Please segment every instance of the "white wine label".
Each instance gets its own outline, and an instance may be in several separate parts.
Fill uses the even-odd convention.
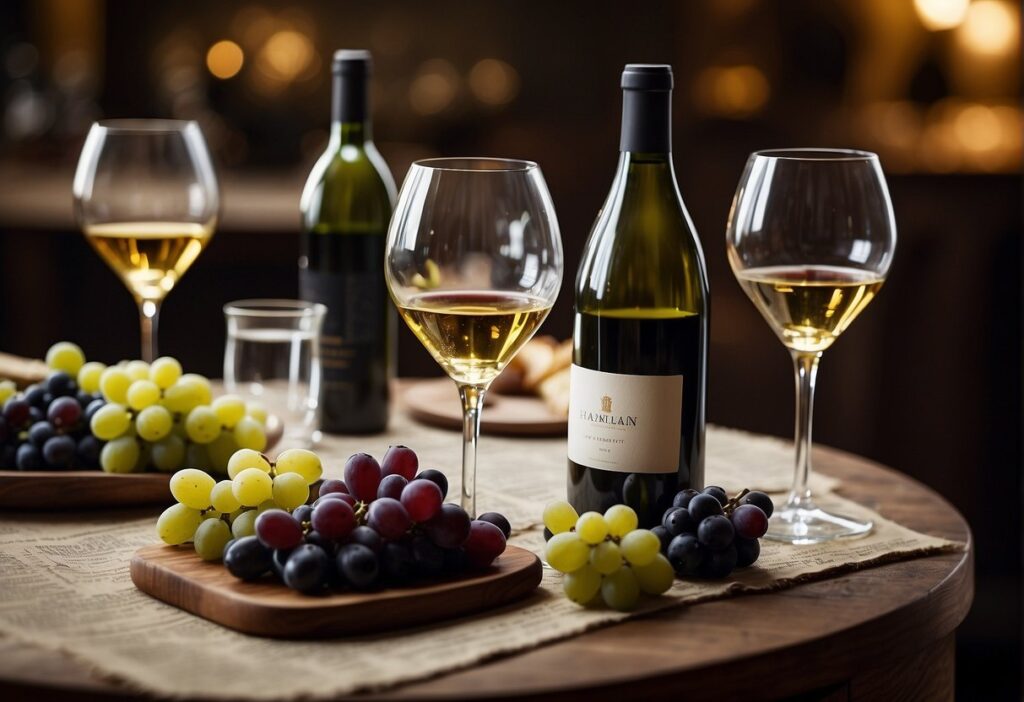
[[[683,375],[630,375],[596,371],[573,364],[571,368],[568,431],[568,458],[577,464],[612,471],[638,473],[674,473],[678,471],[680,453],[683,386]]]

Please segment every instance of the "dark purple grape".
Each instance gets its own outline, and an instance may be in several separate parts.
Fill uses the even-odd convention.
[[[48,440],[43,447],[42,451],[43,457],[49,467],[63,469],[69,468],[75,456],[77,446],[75,440],[70,436],[63,435],[53,437]]]
[[[757,539],[765,535],[768,528],[768,518],[760,508],[752,504],[744,504],[737,507],[733,512],[731,519],[732,524],[738,536],[748,539]]]
[[[334,478],[323,480],[319,488],[318,496],[324,496],[330,493],[339,493],[348,494],[349,491],[344,481]]]
[[[692,498],[687,508],[692,519],[698,524],[708,517],[722,514],[722,505],[714,496],[705,494],[700,494]]]
[[[395,499],[400,499],[403,489],[410,483],[407,479],[400,475],[396,474],[391,474],[384,477],[381,481],[377,491],[377,498],[388,497]]]
[[[316,530],[311,530],[305,534],[305,542],[319,546],[329,555],[333,555],[336,551],[337,546],[337,542],[328,538]]]
[[[760,554],[760,545],[758,539],[749,539],[738,537],[735,541],[735,545],[737,553],[737,562],[736,566],[741,568],[749,566],[756,562]]]
[[[685,533],[695,534],[697,530],[697,524],[691,516],[689,510],[685,508],[677,508],[665,514],[662,526],[664,526],[673,537]]]
[[[94,399],[92,395],[81,390],[80,390],[75,394],[75,399],[78,403],[83,412]]]
[[[474,568],[484,568],[488,566],[505,550],[506,540],[500,529],[489,522],[474,520],[471,524],[470,533],[462,547],[466,554],[468,564]]]
[[[546,527],[545,526],[543,533],[543,537],[545,541],[546,542],[550,540],[553,536],[553,533]]]
[[[470,534],[471,522],[469,515],[460,507],[452,503],[447,503],[442,505],[440,512],[427,522],[423,524],[423,528],[428,537],[437,545],[443,548],[454,548],[461,547]]]
[[[282,509],[270,509],[258,515],[255,521],[255,532],[260,541],[269,548],[276,549],[291,549],[303,542],[303,533],[301,525],[292,515]]]
[[[434,483],[440,488],[442,495],[442,499],[447,496],[448,490],[448,482],[446,476],[440,471],[433,469],[427,469],[415,476],[414,480],[428,480]]]
[[[400,542],[389,542],[384,544],[380,556],[381,570],[390,578],[397,581],[407,580],[414,573],[415,563],[410,549],[407,544]]]
[[[701,521],[698,527],[697,536],[700,543],[713,551],[720,551],[729,547],[733,542],[735,535],[735,530],[731,521],[723,515],[714,515]]]
[[[42,470],[46,468],[45,463],[41,450],[29,442],[18,447],[15,460],[16,468],[22,471]]]
[[[444,571],[444,550],[437,546],[425,536],[419,536],[412,541],[410,548],[417,572],[428,577],[435,577]]]
[[[57,434],[56,430],[53,425],[46,421],[40,421],[32,424],[29,429],[28,434],[28,440],[39,449],[42,449],[46,442]]]
[[[401,503],[412,520],[417,523],[422,523],[431,519],[440,511],[444,496],[438,486],[431,481],[423,480],[414,480],[406,485],[402,491],[400,498]]]
[[[328,500],[338,500],[344,502],[354,509],[355,509],[358,503],[355,497],[346,493],[332,492],[319,497],[312,503],[311,507],[314,509],[319,505]]]
[[[328,539],[340,539],[348,535],[356,527],[356,519],[355,514],[351,506],[341,499],[327,499],[313,507],[311,519],[312,528]]]
[[[386,452],[381,462],[382,476],[395,475],[400,475],[408,481],[412,481],[416,475],[419,463],[416,453],[407,447],[400,445],[392,445]]]
[[[84,411],[84,419],[86,424],[91,423],[92,416],[107,403],[102,399],[93,399],[86,407]]]
[[[740,504],[750,504],[760,508],[769,519],[774,511],[774,505],[772,500],[768,495],[763,492],[757,491],[751,491],[740,500]]]
[[[365,502],[373,502],[377,496],[377,490],[382,477],[380,467],[376,460],[370,455],[363,453],[358,453],[349,457],[344,468],[344,481],[350,493],[359,500]]]
[[[511,533],[511,526],[507,518],[502,514],[495,512],[488,512],[477,517],[477,520],[491,523],[498,527],[502,532],[506,539],[508,539]]]
[[[284,567],[283,578],[285,585],[294,590],[305,593],[314,593],[322,590],[327,586],[332,570],[330,560],[326,552],[318,546],[306,543],[296,547],[289,556]]]
[[[344,579],[354,590],[366,590],[372,588],[377,580],[379,572],[379,565],[377,556],[372,550],[361,544],[347,544],[340,548],[336,557],[337,568]]]
[[[223,560],[225,566],[230,573],[237,578],[244,580],[256,580],[272,569],[272,552],[267,548],[254,536],[246,536],[233,541],[225,550]]]
[[[63,372],[59,371],[49,375],[45,384],[45,389],[53,398],[57,398],[67,396],[74,396],[77,392],[77,385],[70,375]]]
[[[85,468],[95,468],[99,467],[99,458],[103,443],[93,435],[86,434],[77,441],[76,454],[78,462]]]
[[[25,401],[31,406],[41,409],[45,409],[47,405],[47,392],[45,388],[40,385],[33,385],[26,388],[24,396]]]
[[[29,424],[44,420],[46,417],[45,411],[37,407],[30,407],[29,412]]]
[[[284,569],[288,559],[294,549],[278,549],[272,551],[272,570],[279,578],[283,579]]]
[[[309,505],[304,504],[296,508],[292,513],[293,518],[302,523],[307,523],[311,521],[312,510],[313,508]]]
[[[687,508],[691,499],[698,494],[698,491],[694,489],[686,489],[679,492],[674,496],[672,504],[673,508]]]
[[[82,407],[73,397],[59,397],[52,402],[47,411],[47,418],[58,430],[68,431],[74,428],[82,417]]]
[[[385,542],[379,534],[373,529],[364,525],[360,525],[353,530],[344,541],[345,544],[354,543],[365,546],[375,553],[380,553]]]
[[[28,425],[31,415],[32,406],[25,399],[15,396],[10,399],[4,404],[3,411],[3,416],[9,427],[13,430],[18,430]]]
[[[401,538],[409,529],[412,525],[409,515],[401,502],[392,498],[381,498],[371,503],[367,513],[367,525],[375,530],[385,539],[392,540]]]
[[[444,559],[444,572],[454,574],[460,573],[466,569],[468,565],[466,554],[463,548],[455,549],[443,549]]]
[[[718,579],[726,577],[733,571],[737,564],[738,560],[737,548],[731,543],[726,549],[719,551],[710,553],[702,564],[698,574],[707,578]]]
[[[722,507],[728,502],[728,496],[725,490],[718,486],[706,486],[701,492],[706,495],[710,495],[716,499]]]
[[[704,559],[705,550],[699,542],[696,536],[689,534],[684,534],[673,538],[668,547],[666,555],[677,575],[684,576],[692,576],[697,573]]]
[[[660,549],[662,553],[666,553],[669,544],[672,540],[673,536],[668,529],[661,525],[659,525],[652,528],[651,532],[658,536],[661,543]]]

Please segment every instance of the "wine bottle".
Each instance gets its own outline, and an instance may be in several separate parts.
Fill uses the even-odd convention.
[[[393,372],[397,316],[387,294],[384,276],[384,250],[387,230],[396,195],[393,178],[372,141],[368,90],[371,68],[370,52],[345,50],[334,53],[331,136],[326,150],[312,169],[302,195],[301,207],[303,228],[299,266],[300,295],[303,299],[327,305],[320,346],[322,370],[320,396],[321,428],[328,433],[360,434],[383,431],[388,421],[389,380]]]
[[[619,164],[611,189],[587,241],[578,273],[576,285],[573,364],[571,368],[568,437],[568,497],[577,511],[603,510],[622,502],[636,509],[642,526],[654,526],[679,489],[703,487],[707,352],[709,319],[707,278],[702,248],[678,190],[671,157],[671,100],[673,76],[669,65],[629,64],[622,73],[623,109]]]

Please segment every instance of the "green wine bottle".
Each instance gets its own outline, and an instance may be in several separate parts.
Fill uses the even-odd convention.
[[[386,291],[384,275],[384,249],[387,229],[396,197],[394,179],[372,141],[369,96],[371,57],[367,51],[342,50],[334,53],[331,137],[326,150],[312,169],[301,197],[302,229],[299,281],[301,299],[323,303],[327,306],[320,347],[322,370],[320,396],[321,427],[324,432],[339,434],[362,434],[383,431],[387,425],[389,402],[389,378],[393,375],[397,316]]]
[[[575,302],[574,355],[571,369],[568,439],[568,497],[577,511],[603,510],[622,502],[636,509],[643,527],[655,526],[679,489],[703,487],[707,354],[709,320],[707,275],[701,245],[678,190],[671,157],[671,98],[673,82],[671,66],[629,64],[622,73],[623,111],[619,164],[611,190],[588,239],[578,273]]]

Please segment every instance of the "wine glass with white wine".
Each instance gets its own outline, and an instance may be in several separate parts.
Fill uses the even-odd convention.
[[[388,233],[385,273],[391,295],[408,326],[458,387],[464,411],[464,443],[461,505],[472,517],[475,513],[476,450],[480,425],[480,414],[486,389],[543,323],[556,299],[561,282],[563,266],[560,234],[552,202],[539,167],[534,162],[485,158],[439,158],[414,162],[403,184]]]
[[[732,204],[727,229],[727,255],[738,282],[792,355],[796,376],[795,478],[786,504],[774,512],[766,537],[795,544],[817,543],[838,538],[862,536],[870,532],[873,524],[822,510],[814,503],[808,483],[811,467],[813,397],[819,359],[879,292],[888,272],[896,246],[896,225],[885,179],[876,154],[861,151],[822,149],[792,149],[754,152],[749,158]]]
[[[129,119],[94,122],[82,150],[75,175],[73,189],[76,214],[87,240],[129,289],[139,307],[141,327],[141,358],[151,362],[157,355],[157,324],[161,302],[208,244],[214,232],[219,208],[218,184],[202,132],[194,121]]]

